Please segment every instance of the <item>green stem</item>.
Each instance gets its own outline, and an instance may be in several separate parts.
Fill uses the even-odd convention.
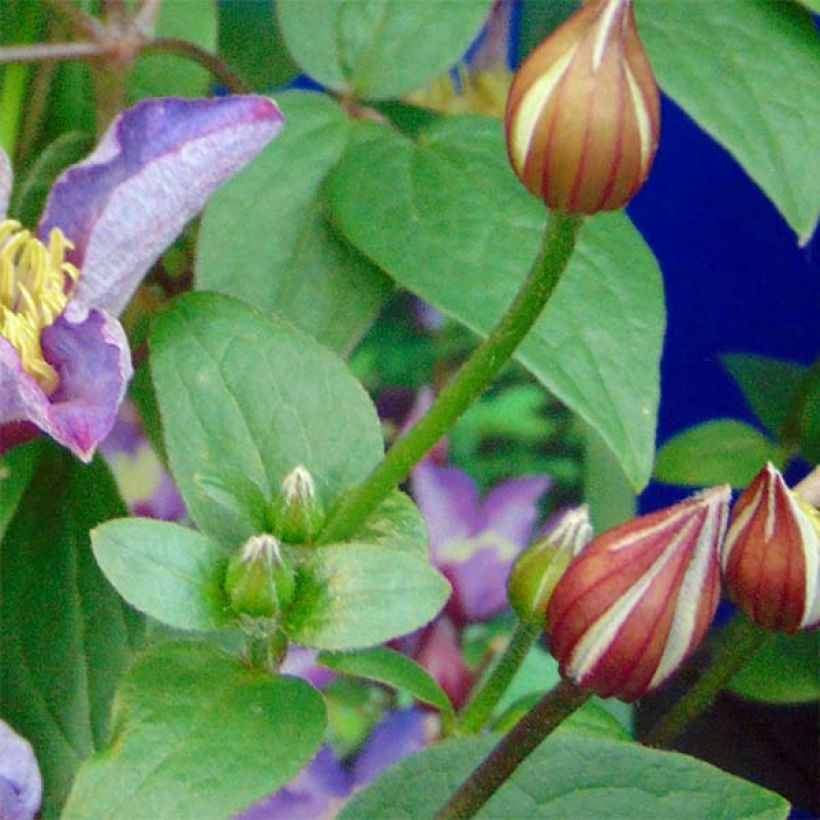
[[[541,631],[541,624],[530,624],[519,622],[505,650],[498,659],[490,674],[484,680],[464,709],[460,717],[458,728],[461,732],[468,734],[479,732],[486,724],[501,698],[505,693],[526,656]]]
[[[483,393],[508,361],[541,314],[556,286],[573,252],[578,231],[582,223],[582,218],[550,211],[542,249],[528,276],[512,303],[495,328],[441,392],[430,410],[404,437],[397,441],[368,479],[345,496],[332,512],[319,539],[323,543],[340,541],[350,537],[379,505],[410,473],[412,469],[443,435],[447,433],[472,402]]]
[[[522,763],[562,721],[580,707],[591,695],[568,681],[564,680],[542,698],[513,728],[498,744],[453,795],[447,804],[436,816],[436,820],[453,820],[457,818],[471,818],[484,805]]]
[[[659,747],[667,747],[703,712],[708,708],[721,690],[727,685],[737,672],[751,660],[765,643],[772,638],[775,633],[761,629],[738,613],[718,636],[711,665],[707,668],[688,692],[680,698],[642,740],[644,744]]]

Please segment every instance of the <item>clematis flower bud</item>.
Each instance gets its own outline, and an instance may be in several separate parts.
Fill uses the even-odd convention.
[[[511,605],[520,619],[525,622],[536,623],[543,620],[548,603],[556,585],[574,557],[588,544],[592,537],[592,528],[589,518],[589,510],[586,504],[563,513],[557,522],[543,538],[523,552],[516,561],[511,571],[508,582],[508,594]]]
[[[621,208],[637,193],[649,174],[659,139],[660,116],[659,93],[652,69],[637,33],[631,0],[591,0],[549,37],[528,58],[515,75],[508,99],[505,122],[508,155],[514,170],[528,190],[552,208],[571,213],[589,214]]]
[[[718,550],[726,528],[730,488],[723,486],[708,490],[672,507],[639,518],[611,530],[594,539],[571,564],[559,582],[548,605],[546,619],[551,653],[559,660],[561,674],[579,686],[605,697],[615,696],[629,702],[654,689],[672,675],[702,640],[715,614],[720,588]]]
[[[318,498],[314,481],[309,471],[303,465],[298,465],[284,479],[279,497],[274,503],[272,511],[274,530],[284,542],[292,544],[310,543],[319,532],[324,521],[324,511]]]
[[[789,489],[779,471],[769,462],[736,501],[721,557],[725,584],[730,595],[744,614],[752,621],[765,628],[790,633],[820,625],[820,518],[816,510],[800,501]]]
[[[239,614],[255,618],[276,618],[292,601],[295,589],[295,581],[293,571],[283,558],[278,541],[268,533],[251,537],[237,554],[230,561],[226,575],[225,588],[234,610]]]

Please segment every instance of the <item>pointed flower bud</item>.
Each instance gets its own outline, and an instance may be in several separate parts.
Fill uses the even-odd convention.
[[[226,575],[225,588],[234,610],[238,613],[253,618],[276,618],[293,600],[295,585],[294,573],[282,556],[279,543],[274,537],[268,534],[252,536],[230,561]]]
[[[817,626],[820,622],[820,518],[816,510],[798,500],[789,489],[779,471],[769,462],[736,501],[721,557],[724,579],[728,592],[739,608],[750,620],[765,628],[789,633]]]
[[[529,191],[542,199],[549,207],[571,213],[589,214],[623,207],[637,192],[649,174],[659,139],[660,108],[658,87],[637,32],[631,0],[589,0],[574,16],[561,26],[531,54],[514,77],[508,100],[505,121],[508,154],[514,170]]]
[[[673,674],[702,640],[715,614],[720,590],[718,550],[726,528],[730,490],[728,486],[710,489],[674,506],[636,519],[613,529],[594,539],[572,563],[554,590],[546,615],[550,648],[565,678],[604,697],[614,696],[629,702],[651,691]]]
[[[508,582],[508,592],[510,603],[520,619],[528,623],[537,623],[543,621],[548,603],[556,585],[574,557],[588,544],[592,537],[592,528],[589,518],[589,509],[586,504],[563,513],[557,522],[542,539],[520,554],[511,571]]]
[[[279,497],[274,503],[272,511],[273,528],[282,541],[292,544],[304,544],[312,542],[324,523],[325,514],[317,495],[315,484],[311,474],[304,466],[298,465],[284,479]]]

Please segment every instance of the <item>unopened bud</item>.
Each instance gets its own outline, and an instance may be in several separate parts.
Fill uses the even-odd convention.
[[[797,499],[787,486],[780,472],[769,462],[736,501],[721,557],[725,584],[729,594],[740,610],[753,622],[765,628],[789,633],[817,626],[820,621],[820,521],[817,510]]]
[[[238,614],[256,618],[275,618],[289,605],[293,598],[295,583],[294,574],[283,558],[278,541],[272,535],[264,534],[251,537],[237,554],[230,561],[226,575],[225,588],[233,608]]]
[[[300,464],[288,474],[283,481],[281,491],[272,508],[272,517],[273,529],[283,542],[293,544],[302,544],[311,543],[321,529],[325,517],[323,508],[318,498],[314,481],[309,471]]]
[[[727,485],[706,491],[674,506],[636,519],[613,529],[594,539],[572,563],[554,590],[546,615],[549,645],[560,666],[561,674],[577,685],[605,697],[614,696],[629,702],[658,687],[672,675],[703,639],[715,614],[720,592],[718,549],[726,528],[730,490]]]
[[[621,208],[637,193],[649,174],[659,140],[660,114],[659,93],[652,69],[637,33],[631,0],[589,0],[574,16],[561,26],[531,54],[515,75],[508,100],[505,121],[508,155],[515,172],[529,191],[543,200],[549,207],[569,213],[589,214]]]
[[[508,592],[510,603],[520,619],[528,623],[537,623],[543,621],[548,603],[557,584],[572,560],[588,543],[593,536],[587,504],[564,513],[545,537],[524,551],[517,559],[510,573],[508,584]]]

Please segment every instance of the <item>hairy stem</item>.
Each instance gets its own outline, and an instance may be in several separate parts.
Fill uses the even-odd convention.
[[[506,648],[497,661],[492,670],[482,683],[462,712],[459,722],[459,730],[467,734],[479,732],[486,724],[498,703],[508,688],[533,644],[541,632],[540,624],[530,624],[519,622]]]
[[[578,231],[582,223],[581,218],[551,211],[542,249],[516,297],[496,327],[444,388],[429,411],[405,436],[395,443],[381,463],[364,482],[344,497],[331,513],[320,537],[322,543],[344,540],[352,535],[387,496],[408,476],[412,469],[443,435],[447,433],[464,412],[490,385],[535,323],[555,289],[574,249]]]
[[[523,762],[563,720],[580,707],[591,696],[565,679],[544,696],[516,725],[498,744],[453,795],[449,801],[436,816],[436,820],[450,820],[473,817]]]
[[[736,673],[752,659],[759,650],[774,634],[758,627],[738,613],[718,635],[711,665],[703,672],[689,691],[679,699],[641,741],[647,745],[658,747],[667,747],[701,714],[708,708],[722,689],[729,683]]]

